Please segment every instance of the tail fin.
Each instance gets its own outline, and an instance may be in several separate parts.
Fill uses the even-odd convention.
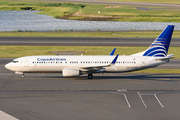
[[[113,56],[114,55],[116,48],[112,49],[114,50],[108,55]]]
[[[148,49],[144,52],[143,56],[148,56],[159,57],[163,57],[167,56],[168,51],[170,43],[174,28],[174,25],[168,25],[166,29],[158,36],[160,37],[157,37],[155,41],[150,45]]]

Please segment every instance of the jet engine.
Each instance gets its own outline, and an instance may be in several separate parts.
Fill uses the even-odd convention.
[[[78,76],[82,74],[80,70],[72,68],[64,68],[62,72],[63,76],[67,77],[74,76]]]

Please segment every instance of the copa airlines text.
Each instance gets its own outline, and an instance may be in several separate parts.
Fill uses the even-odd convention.
[[[83,55],[77,56],[73,55],[69,56],[65,55],[61,56],[28,56],[15,59],[11,62],[5,65],[6,68],[10,70],[15,71],[16,74],[22,74],[22,77],[24,77],[24,73],[62,73],[63,76],[67,77],[80,76],[78,75],[88,74],[88,78],[91,79],[93,78],[93,73],[114,73],[127,72],[145,69],[158,66],[165,63],[169,62],[169,59],[171,59],[173,55],[167,55],[170,43],[174,28],[174,25],[168,25],[165,30],[161,33],[149,47],[148,49],[142,52],[138,53],[128,56],[120,56],[118,55],[114,56],[115,49],[112,51],[110,55],[94,55],[89,56]]]

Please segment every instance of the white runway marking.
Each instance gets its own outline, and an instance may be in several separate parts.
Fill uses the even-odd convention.
[[[164,108],[164,107],[156,95],[157,94],[159,93],[151,94],[141,94],[138,92],[137,92],[145,107],[147,108],[147,106],[141,96],[144,95],[149,95],[154,96],[162,108]]]
[[[163,109],[164,107],[156,95],[155,93],[154,95],[155,97],[161,106]]]
[[[127,98],[126,94],[122,93],[119,93],[109,92],[115,94],[119,94],[123,95],[126,101],[129,108],[131,108],[131,106]]]
[[[16,118],[0,110],[0,120],[20,120]]]
[[[139,93],[140,92],[137,92],[142,102],[145,107],[146,109],[147,107],[147,105],[146,104]]]
[[[131,106],[129,102],[128,101],[126,94],[121,93],[124,95],[124,96],[127,103],[129,107],[130,109],[131,107]]]

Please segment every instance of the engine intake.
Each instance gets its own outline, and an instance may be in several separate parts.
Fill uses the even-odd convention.
[[[62,73],[64,77],[77,76],[81,75],[81,71],[77,69],[71,68],[64,68],[62,72]]]

